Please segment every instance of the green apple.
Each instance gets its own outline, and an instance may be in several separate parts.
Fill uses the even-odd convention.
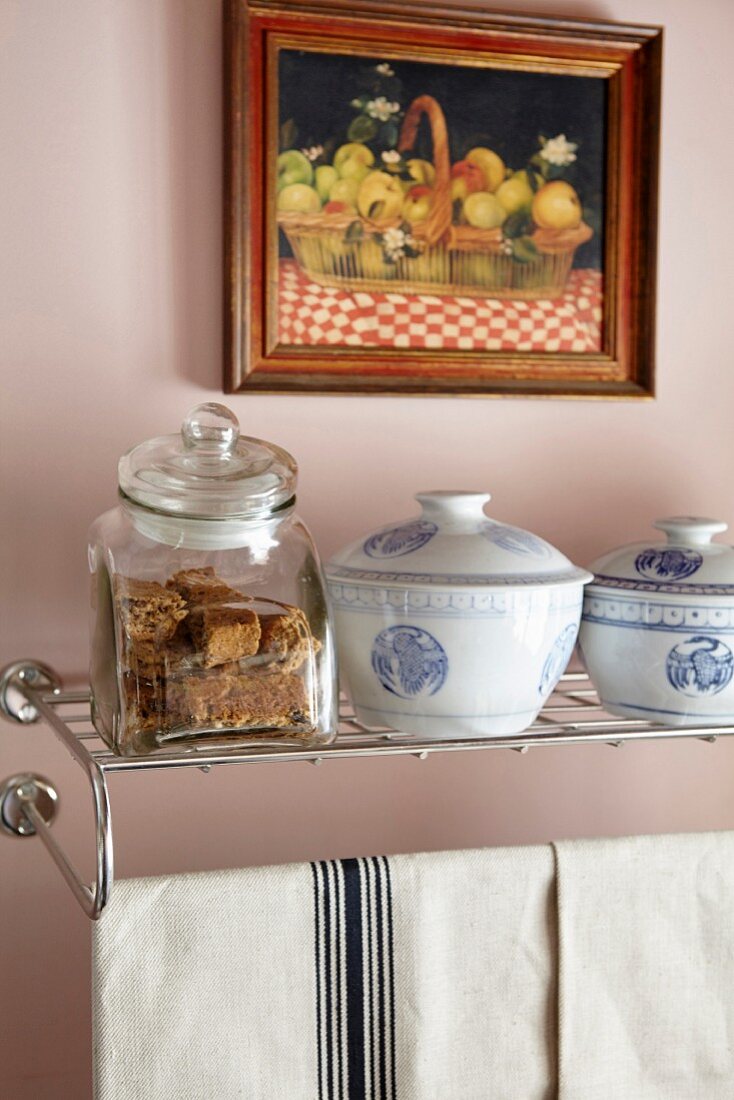
[[[314,176],[312,164],[300,150],[291,149],[283,152],[277,157],[277,168],[278,176],[277,185],[279,191],[292,184],[302,184],[311,185]]]
[[[357,206],[361,215],[370,220],[379,222],[393,219],[401,212],[404,198],[403,188],[397,178],[379,170],[375,170],[369,173],[361,182],[357,198]]]
[[[410,224],[416,224],[425,221],[431,211],[434,196],[431,188],[424,184],[417,184],[408,191],[403,201],[402,211],[405,218]]]
[[[352,178],[360,182],[366,177],[374,162],[374,155],[366,144],[359,142],[351,142],[343,145],[336,151],[333,161],[333,165],[341,178],[345,179]]]
[[[556,180],[547,183],[538,190],[532,202],[532,220],[541,228],[562,230],[579,228],[582,218],[582,209],[579,197],[573,187],[564,180]]]
[[[480,191],[469,194],[464,202],[463,211],[467,222],[475,228],[488,229],[493,229],[502,225],[509,214],[496,195],[485,191]]]
[[[305,184],[296,183],[287,185],[278,195],[277,202],[277,209],[284,212],[315,213],[321,211],[321,201],[317,192],[313,187]]]
[[[500,185],[504,181],[506,172],[505,165],[501,157],[491,149],[484,147],[476,147],[468,152],[465,159],[470,163],[476,165],[481,169],[484,177],[487,192],[495,192]]]
[[[422,159],[413,158],[407,161],[406,165],[412,179],[419,184],[427,185],[429,187],[433,187],[435,180],[435,167],[429,162]]]
[[[329,165],[319,165],[315,171],[315,186],[320,198],[322,202],[326,202],[330,197],[330,192],[332,187],[339,177],[335,168]]]
[[[509,215],[520,212],[529,212],[532,205],[535,192],[529,181],[527,170],[516,172],[499,186],[495,194]],[[542,178],[535,173],[536,184],[542,183]]]

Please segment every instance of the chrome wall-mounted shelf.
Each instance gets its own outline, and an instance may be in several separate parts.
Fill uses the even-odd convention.
[[[628,741],[697,738],[708,742],[734,734],[734,726],[663,727],[633,719],[613,717],[605,713],[585,672],[566,672],[533,726],[519,735],[493,738],[427,740],[386,729],[368,729],[359,722],[345,700],[342,704],[338,737],[332,744],[311,749],[287,745],[207,749],[202,747],[170,748],[145,757],[120,757],[111,752],[92,726],[88,691],[62,691],[60,679],[50,668],[30,659],[13,663],[0,673],[0,712],[9,720],[22,725],[45,720],[81,767],[91,783],[96,831],[96,873],[93,885],[86,885],[54,837],[51,825],[58,807],[58,796],[50,781],[32,773],[12,776],[0,786],[0,825],[14,837],[39,836],[87,915],[97,920],[109,902],[113,881],[113,842],[107,777],[112,774],[159,769],[195,767],[207,773],[213,766],[280,761],[300,761],[318,765],[329,759],[410,755],[424,761],[432,753],[507,748],[523,753],[536,746],[601,743],[617,747]]]

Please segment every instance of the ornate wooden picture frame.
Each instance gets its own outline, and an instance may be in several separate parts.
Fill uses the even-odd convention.
[[[376,0],[318,0],[299,4],[278,0],[227,0],[225,11],[225,391],[644,397],[653,396],[658,165],[662,34],[661,28],[491,13],[477,6]]]

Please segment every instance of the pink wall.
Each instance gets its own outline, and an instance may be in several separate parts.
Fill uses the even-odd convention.
[[[2,662],[35,654],[74,680],[86,665],[85,533],[90,520],[114,501],[117,456],[133,442],[176,427],[190,405],[220,396],[220,11],[216,0],[1,0],[0,19],[0,359],[2,366]],[[731,341],[734,234],[730,105],[734,96],[734,5],[725,0],[617,0],[604,4],[532,0],[534,11],[664,23],[666,31],[660,260],[659,398],[653,403],[446,400],[241,396],[230,399],[246,431],[278,441],[297,454],[302,467],[301,508],[325,555],[367,528],[410,513],[415,489],[462,486],[492,490],[497,517],[531,527],[583,563],[614,544],[645,535],[652,517],[674,513],[711,514],[734,523]],[[270,767],[116,778],[111,784],[120,876],[349,854],[542,841],[562,836],[734,827],[734,744],[695,744],[596,747],[438,759]],[[89,927],[39,844],[0,838],[0,966],[4,992],[0,1002],[1,1092],[18,1100],[89,1097]],[[15,770],[36,769],[54,778],[64,800],[58,833],[88,869],[91,865],[91,808],[81,775],[44,728],[23,729],[0,727],[0,780]]]

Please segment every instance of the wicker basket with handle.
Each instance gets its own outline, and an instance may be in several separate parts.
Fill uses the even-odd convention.
[[[355,290],[461,295],[479,297],[534,299],[555,297],[563,293],[577,247],[592,238],[592,229],[584,223],[572,230],[535,229],[531,237],[537,252],[523,263],[505,252],[502,228],[484,229],[452,223],[451,170],[446,119],[437,100],[426,94],[413,100],[402,123],[398,149],[402,154],[412,150],[422,116],[427,116],[431,129],[435,175],[432,206],[426,220],[411,227],[411,234],[420,249],[419,255],[389,262],[374,235],[401,224],[401,218],[375,222],[350,212],[305,214],[279,211],[277,219],[303,272],[317,284]],[[347,229],[358,220],[364,230],[358,240],[346,240]]]

